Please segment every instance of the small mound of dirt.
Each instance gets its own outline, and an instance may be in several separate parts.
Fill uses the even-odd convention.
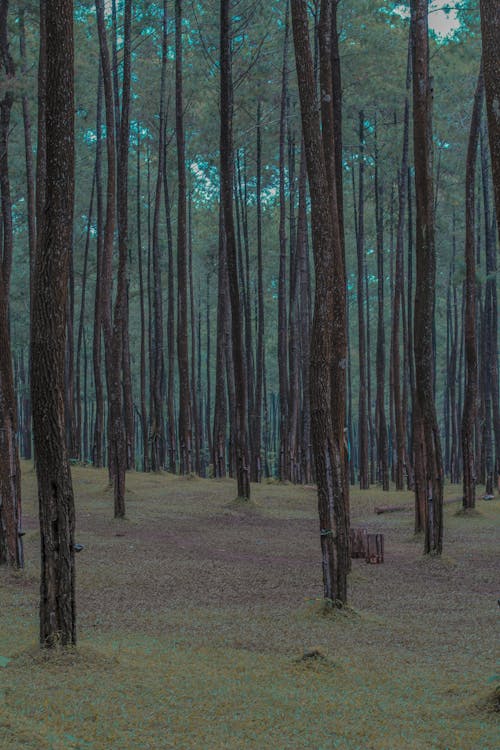
[[[497,685],[492,691],[480,700],[478,704],[478,708],[483,711],[489,713],[500,714],[500,685]]]
[[[322,653],[320,649],[313,648],[309,650],[304,651],[303,655],[296,661],[299,663],[303,662],[316,661],[327,661],[327,657]]]

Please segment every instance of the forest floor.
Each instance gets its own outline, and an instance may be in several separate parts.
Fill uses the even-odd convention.
[[[493,697],[500,681],[494,659],[499,609],[497,602],[500,500],[478,500],[478,513],[467,517],[456,515],[461,503],[445,505],[445,539],[442,559],[423,557],[423,538],[413,536],[412,494],[353,490],[351,500],[352,524],[385,534],[385,563],[379,566],[353,560],[349,610],[324,614],[315,489],[272,483],[252,487],[253,498],[247,505],[234,500],[234,482],[131,473],[127,478],[127,521],[114,520],[106,472],[75,466],[73,472],[77,513],[77,542],[85,546],[77,558],[78,649],[48,659],[37,651],[37,631],[39,534],[37,530],[35,476],[31,464],[23,463],[26,568],[20,572],[0,571],[0,748],[43,750],[241,750],[435,750],[495,750],[498,746],[498,718]],[[375,516],[374,505],[408,503],[408,511]],[[459,497],[460,487],[447,487],[446,497]],[[312,649],[321,655],[303,659]]]

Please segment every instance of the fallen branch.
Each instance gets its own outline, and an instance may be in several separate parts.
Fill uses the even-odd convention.
[[[414,506],[412,505],[399,505],[397,506],[375,506],[374,512],[377,514],[389,513],[405,511],[409,511],[413,510]],[[451,499],[444,499],[442,504],[449,504],[459,502],[461,502],[462,498],[453,498]]]

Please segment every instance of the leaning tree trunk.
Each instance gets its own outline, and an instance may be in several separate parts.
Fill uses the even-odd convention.
[[[413,80],[413,117],[416,203],[417,207],[416,224],[416,287],[415,291],[414,340],[416,387],[416,399],[415,420],[418,420],[415,452],[420,450],[425,469],[426,502],[424,511],[425,525],[425,553],[440,554],[442,550],[443,528],[443,473],[440,438],[435,407],[434,378],[433,329],[435,310],[435,278],[436,272],[434,200],[432,160],[432,92],[429,71],[428,0],[411,0],[411,15]]]
[[[74,537],[75,519],[73,493],[68,455],[65,438],[64,389],[64,369],[69,260],[72,246],[74,188],[74,139],[73,0],[55,0],[46,4],[46,79],[43,93],[46,147],[46,187],[42,212],[38,217],[39,224],[38,243],[34,269],[31,329],[31,383],[40,522],[41,556],[40,642],[43,648],[76,643]]]
[[[463,489],[463,509],[471,509],[475,507],[476,465],[474,450],[474,429],[477,412],[478,390],[478,373],[476,327],[476,277],[475,254],[475,188],[477,151],[479,136],[484,85],[483,73],[481,68],[475,93],[467,153],[465,187],[465,210],[466,214],[465,261],[466,272],[465,287],[465,351],[466,369],[464,401],[462,420]]]

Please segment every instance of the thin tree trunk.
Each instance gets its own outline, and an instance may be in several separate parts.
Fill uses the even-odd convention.
[[[435,279],[436,269],[432,157],[432,97],[429,73],[428,0],[411,0],[413,90],[414,149],[415,163],[415,183],[417,203],[416,232],[416,247],[417,273],[415,299],[415,351],[417,418],[422,423],[419,444],[423,447],[425,463],[426,494],[425,519],[425,553],[441,554],[443,535],[443,471],[440,438],[435,409],[434,377],[433,328],[435,309]]]
[[[229,0],[221,0],[220,9],[220,38],[221,106],[220,147],[221,202],[224,213],[224,218],[232,325],[231,323],[235,390],[235,446],[237,465],[238,498],[250,499],[247,411],[247,393],[241,317],[240,294],[238,278],[232,195],[233,177],[233,166],[232,162],[233,146],[232,126],[233,114],[233,95],[231,49],[231,25]]]
[[[177,325],[177,347],[179,382],[179,436],[180,470],[181,474],[190,474],[193,470],[193,455],[192,409],[189,370],[188,335],[188,298],[187,241],[186,179],[184,126],[183,117],[182,37],[182,0],[175,0],[175,22],[176,34],[175,39],[176,61],[175,67],[176,75],[176,130],[178,181],[177,234],[177,270],[178,292]]]
[[[475,247],[475,187],[477,151],[479,136],[484,85],[483,72],[481,67],[476,89],[471,120],[466,165],[465,192],[466,229],[465,246],[465,265],[466,269],[465,292],[465,355],[466,363],[464,404],[462,418],[463,491],[463,509],[471,509],[475,507],[476,465],[474,450],[474,429],[478,404],[478,373],[476,327],[476,284]]]
[[[360,489],[367,489],[369,485],[369,461],[368,428],[367,375],[366,332],[364,308],[365,304],[364,284],[365,268],[364,229],[364,112],[359,112],[359,183],[358,187],[359,193],[357,231],[357,291],[358,325],[359,377],[359,411],[358,428],[359,450],[359,477]]]
[[[378,302],[377,337],[376,367],[377,383],[376,413],[378,480],[382,485],[384,491],[389,491],[388,443],[387,428],[385,409],[385,336],[384,313],[384,288],[385,284],[384,269],[384,253],[383,188],[379,180],[379,158],[376,129],[375,136],[375,209],[377,258]]]
[[[278,295],[278,364],[279,386],[280,424],[279,475],[281,480],[290,479],[289,464],[289,446],[288,442],[289,434],[288,415],[289,393],[288,366],[287,350],[288,344],[288,331],[286,307],[286,206],[285,179],[285,147],[287,112],[287,97],[288,75],[287,64],[289,25],[288,5],[286,11],[282,74],[281,81],[280,127],[279,134],[279,258]]]
[[[9,324],[9,297],[13,250],[13,236],[12,204],[9,171],[8,147],[11,109],[14,101],[14,96],[11,87],[14,82],[15,72],[14,63],[9,50],[8,31],[8,17],[9,5],[8,0],[0,0],[0,51],[5,82],[5,92],[0,102],[0,202],[1,206],[0,241],[0,340],[2,344],[0,351],[0,565],[5,564],[15,568],[23,567],[23,549],[21,531],[21,480],[17,439],[17,408],[14,381]]]

